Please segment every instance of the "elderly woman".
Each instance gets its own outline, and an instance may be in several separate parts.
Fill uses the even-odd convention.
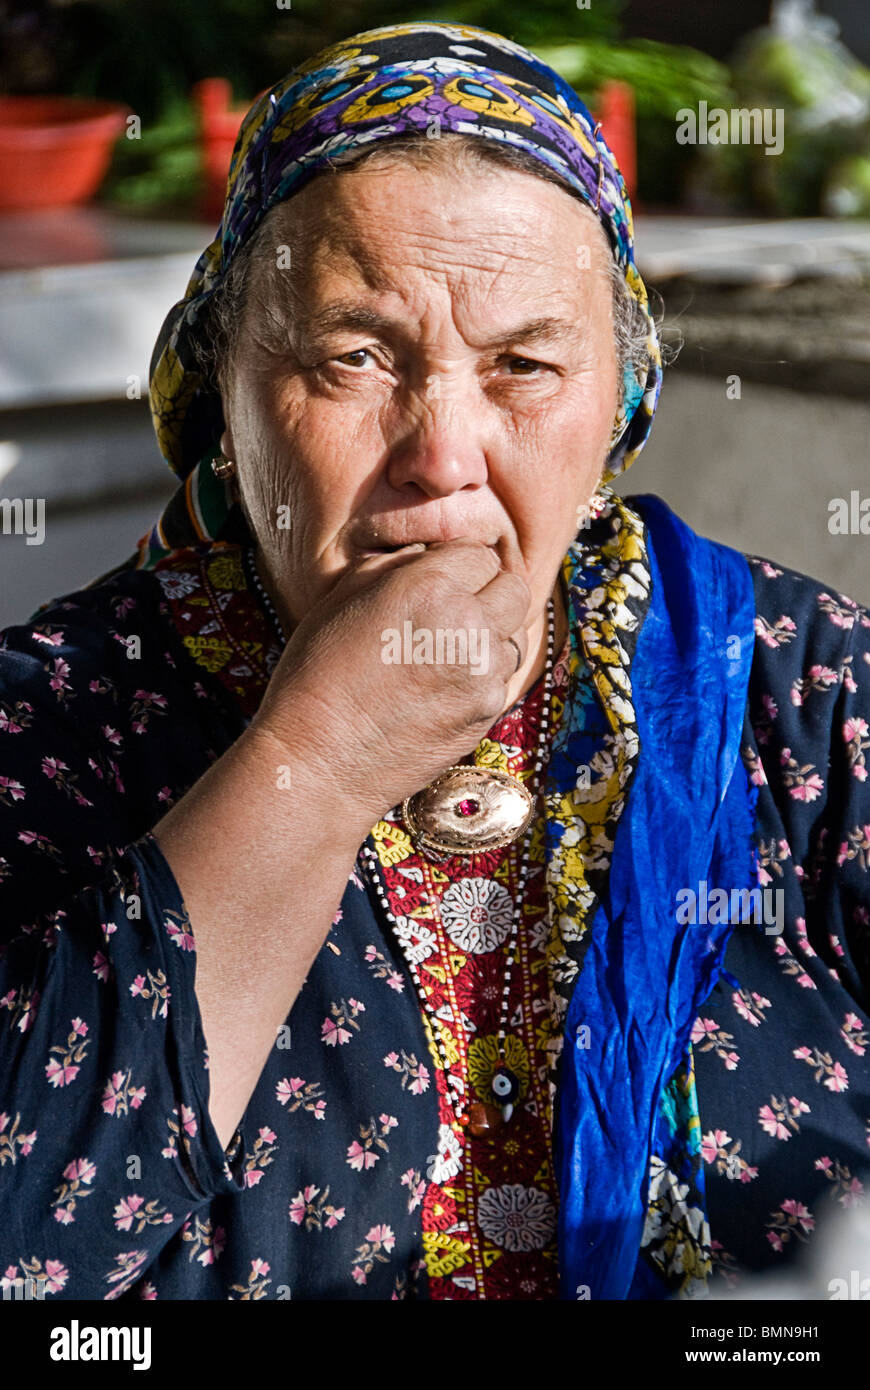
[[[155,348],[150,395],[161,450],[184,484],[131,561],[6,632],[0,657],[0,900],[5,948],[0,965],[0,1264],[4,1286],[36,1277],[55,1298],[622,1298],[693,1294],[789,1258],[812,1234],[820,1206],[857,1200],[870,1130],[867,1090],[870,804],[866,775],[870,617],[804,577],[698,537],[657,498],[620,499],[608,485],[640,452],[658,400],[662,362],[634,252],[626,188],[599,129],[570,87],[523,48],[478,28],[422,23],[362,33],[310,60],[253,106],[233,157],[223,221]]]

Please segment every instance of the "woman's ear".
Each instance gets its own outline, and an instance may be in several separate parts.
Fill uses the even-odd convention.
[[[226,426],[219,440],[219,446],[225,458],[229,460],[235,461],[235,455],[232,432],[229,426]]]
[[[235,452],[231,427],[227,425],[221,435],[219,441],[219,446],[224,458],[235,463]],[[241,495],[238,483],[238,472],[237,467],[230,480],[231,494],[235,503],[239,503]]]

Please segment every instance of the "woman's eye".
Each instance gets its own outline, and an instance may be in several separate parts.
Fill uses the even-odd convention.
[[[506,360],[506,364],[513,375],[530,375],[539,369],[544,370],[547,365],[533,359],[529,359],[522,357],[511,357]]]
[[[357,367],[365,365],[359,359],[370,355],[369,349],[357,349],[333,359],[335,362],[352,367]]]

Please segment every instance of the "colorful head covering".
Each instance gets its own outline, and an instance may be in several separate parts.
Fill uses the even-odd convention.
[[[606,482],[630,465],[647,439],[661,386],[661,356],[645,287],[634,263],[632,213],[624,180],[595,120],[567,82],[523,47],[499,35],[468,25],[419,22],[378,28],[351,37],[315,55],[257,100],[243,121],[232,158],[222,219],[214,240],[199,257],[184,296],[166,316],[151,359],[150,402],[160,450],[170,467],[185,481],[139,549],[139,567],[150,567],[170,550],[205,538],[239,538],[229,484],[216,481],[210,468],[224,425],[219,394],[202,373],[195,345],[203,338],[206,306],[234,257],[273,206],[288,199],[339,155],[409,133],[437,135],[448,131],[495,140],[527,152],[562,178],[597,213],[631,293],[646,315],[650,364],[645,382],[638,380],[629,364],[604,476]]]

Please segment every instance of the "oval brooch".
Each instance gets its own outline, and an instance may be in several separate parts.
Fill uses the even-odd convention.
[[[535,804],[529,792],[517,779],[506,773],[474,766],[458,765],[447,769],[426,787],[403,801],[402,816],[418,847],[425,852],[433,851],[439,855],[472,854],[499,848],[513,841],[529,826]]]

